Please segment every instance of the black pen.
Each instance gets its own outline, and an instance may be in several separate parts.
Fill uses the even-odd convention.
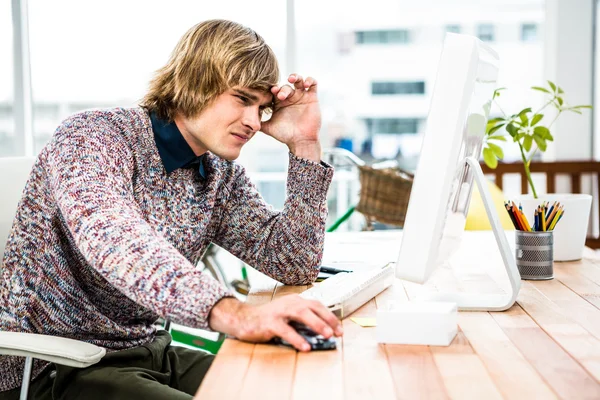
[[[324,266],[320,266],[320,271],[325,273],[334,274],[340,273],[344,272],[345,273],[349,273],[353,271],[348,270],[343,270],[331,267]]]

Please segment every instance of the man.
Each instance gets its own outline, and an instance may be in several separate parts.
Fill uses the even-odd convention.
[[[199,24],[186,32],[166,65],[158,71],[140,108],[93,111],[78,114],[64,121],[36,161],[19,207],[4,257],[0,281],[0,330],[50,334],[82,340],[107,348],[107,354],[98,365],[81,370],[39,362],[35,363],[30,398],[132,399],[189,398],[196,391],[213,358],[209,354],[170,346],[170,336],[152,325],[160,315],[184,325],[224,332],[245,341],[264,342],[278,335],[305,352],[310,347],[288,324],[289,320],[301,321],[326,337],[343,334],[338,319],[321,304],[290,295],[258,307],[239,302],[216,281],[195,268],[209,242],[216,243],[266,274],[286,284],[306,284],[315,281],[322,254],[327,192],[333,169],[320,161],[320,119],[316,80],[291,74],[286,85],[278,86],[279,72],[274,54],[257,33],[234,22],[215,20]],[[287,197],[283,211],[277,212],[268,207],[235,160],[243,147],[260,130],[287,145],[290,151]],[[23,359],[0,355],[0,399],[16,398],[21,382]],[[272,111],[271,119],[261,123],[264,114]]]

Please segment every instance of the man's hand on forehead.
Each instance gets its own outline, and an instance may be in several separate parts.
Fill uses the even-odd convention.
[[[317,81],[311,77],[307,77],[305,80],[300,74],[291,74],[288,78],[288,82],[294,86],[288,84],[272,86],[271,91],[274,96],[275,107],[281,102],[287,102],[294,103],[300,99],[304,91],[311,91],[316,92]]]
[[[289,84],[272,86],[271,91],[274,97],[273,113],[270,119],[262,123],[261,131],[269,135],[288,146],[291,152],[298,156],[318,161],[320,157],[319,133],[321,125],[321,116],[317,94],[317,80],[311,77],[304,78],[298,74],[291,74],[288,78]]]

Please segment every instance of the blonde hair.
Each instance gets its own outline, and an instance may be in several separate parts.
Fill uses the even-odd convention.
[[[209,20],[193,26],[179,41],[166,65],[157,71],[149,86],[149,90],[139,105],[151,112],[156,112],[159,118],[172,121],[176,113],[180,113],[186,117],[195,117],[219,95],[232,87],[244,87],[266,92],[279,81],[279,70],[277,61],[274,53],[261,36],[251,29],[232,21],[220,20]]]

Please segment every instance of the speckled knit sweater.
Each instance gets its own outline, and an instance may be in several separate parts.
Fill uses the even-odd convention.
[[[155,333],[154,323],[159,315],[178,323],[197,328],[207,328],[207,317],[213,305],[222,297],[230,295],[218,282],[195,267],[208,243],[214,242],[262,272],[285,284],[304,284],[316,280],[323,247],[327,191],[334,171],[329,166],[290,156],[286,201],[283,211],[275,211],[266,204],[239,165],[208,154],[205,158],[206,180],[202,179],[196,169],[178,169],[167,175],[157,150],[149,116],[142,108],[84,112],[67,119],[39,155],[25,189],[0,268],[0,330],[50,334],[86,341],[111,351],[142,345],[152,340]],[[24,362],[22,358],[0,356],[0,392],[20,386]],[[34,377],[48,364],[38,361],[34,365]]]

